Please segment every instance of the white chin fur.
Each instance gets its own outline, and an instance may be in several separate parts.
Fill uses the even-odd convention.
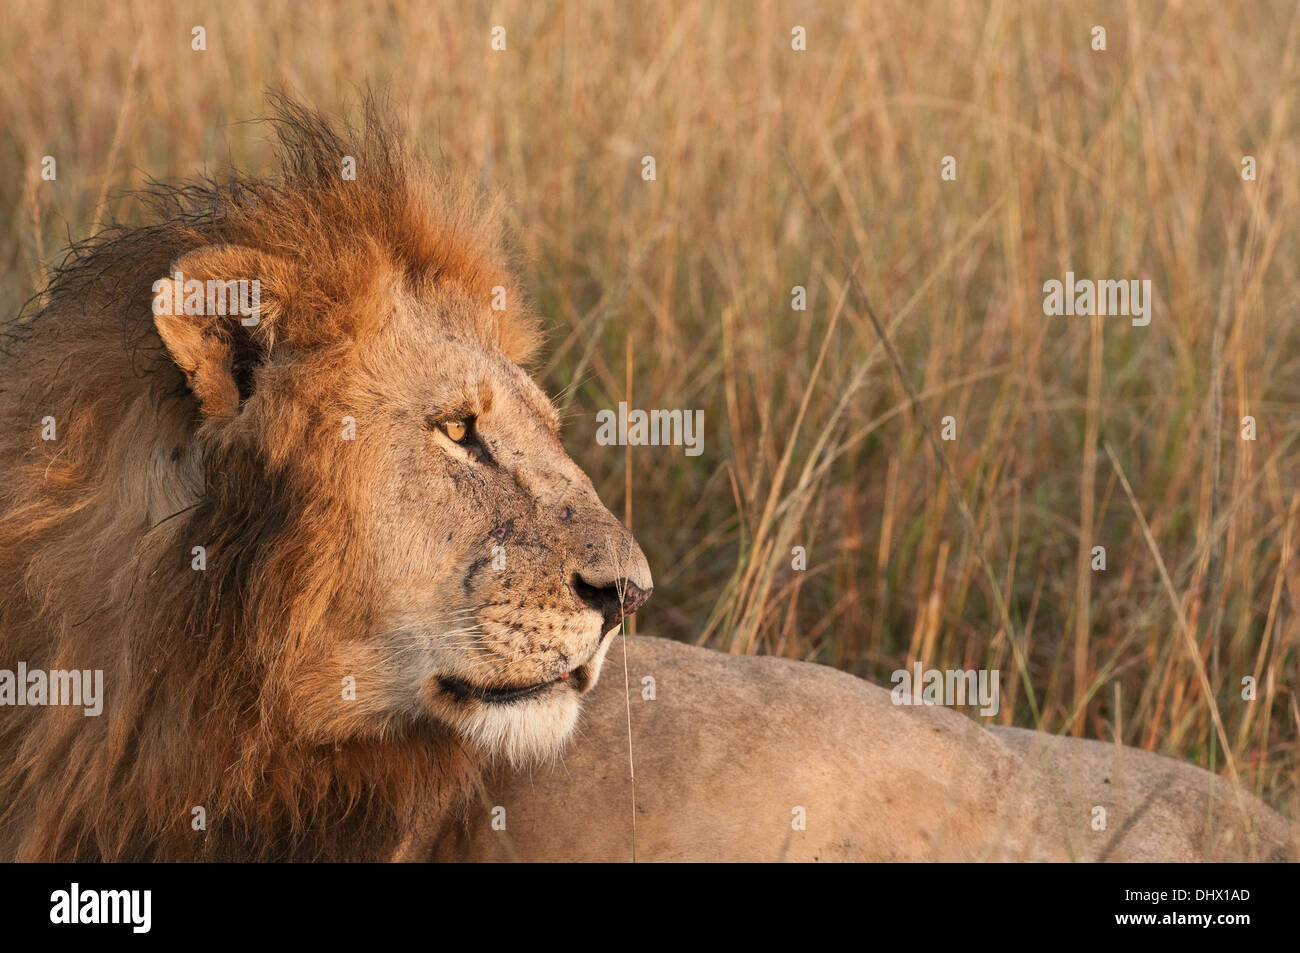
[[[514,768],[553,758],[558,755],[572,734],[580,711],[580,699],[574,691],[552,689],[544,697],[499,705],[478,703],[458,721],[457,727],[463,736],[490,755],[505,757]]]

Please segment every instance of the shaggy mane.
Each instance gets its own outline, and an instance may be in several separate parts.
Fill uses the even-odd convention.
[[[279,96],[271,122],[279,138],[279,174],[267,179],[238,175],[173,187],[155,184],[139,195],[154,220],[141,226],[116,225],[73,246],[41,295],[0,333],[0,669],[103,669],[105,698],[99,718],[59,706],[0,708],[0,856],[30,860],[149,859],[376,859],[390,856],[416,827],[425,828],[460,800],[473,763],[449,733],[428,725],[395,726],[380,737],[320,741],[281,701],[300,672],[288,664],[325,645],[328,632],[367,622],[364,571],[345,545],[351,529],[326,500],[309,498],[246,444],[203,440],[198,403],[160,340],[151,312],[152,286],[186,253],[208,245],[244,246],[281,256],[297,277],[289,306],[276,320],[276,347],[338,349],[380,327],[385,311],[348,304],[367,300],[379,275],[418,291],[454,285],[486,302],[497,284],[520,301],[500,226],[499,206],[454,183],[405,151],[384,112],[368,100],[359,127],[338,123]],[[457,319],[518,363],[527,359],[537,340],[536,321],[516,307],[503,319],[484,308],[484,315]],[[197,540],[208,546],[206,571],[192,571],[189,552]],[[343,156],[356,158],[356,180],[341,177]],[[47,421],[57,429],[57,440],[41,439]]]

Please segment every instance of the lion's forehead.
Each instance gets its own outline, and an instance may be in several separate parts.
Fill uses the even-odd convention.
[[[381,396],[381,402],[434,414],[462,407],[481,415],[496,414],[502,420],[537,419],[551,435],[559,435],[560,418],[550,398],[525,370],[513,362],[492,342],[461,327],[441,325],[424,318],[408,304],[382,334],[373,336],[340,360],[338,366],[345,376],[352,372],[351,390]]]

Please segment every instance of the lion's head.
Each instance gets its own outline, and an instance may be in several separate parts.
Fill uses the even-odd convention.
[[[116,228],[74,248],[31,319],[13,324],[0,389],[5,457],[0,503],[0,666],[104,668],[106,701],[100,720],[56,708],[0,709],[0,841],[21,856],[331,856],[349,833],[388,843],[480,755],[522,760],[556,752],[569,736],[619,621],[642,605],[653,586],[645,557],[562,447],[557,411],[523,368],[538,338],[500,242],[497,210],[410,159],[372,109],[363,130],[345,129],[290,103],[278,105],[282,175],[154,190],[155,225]],[[207,830],[194,831],[193,807],[204,807]]]

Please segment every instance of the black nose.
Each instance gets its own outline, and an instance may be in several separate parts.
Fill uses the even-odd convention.
[[[636,612],[649,598],[654,589],[642,589],[628,579],[620,579],[609,585],[594,585],[579,574],[575,574],[572,581],[572,588],[584,603],[602,614],[603,618],[602,633],[607,633],[621,622],[623,618]]]

